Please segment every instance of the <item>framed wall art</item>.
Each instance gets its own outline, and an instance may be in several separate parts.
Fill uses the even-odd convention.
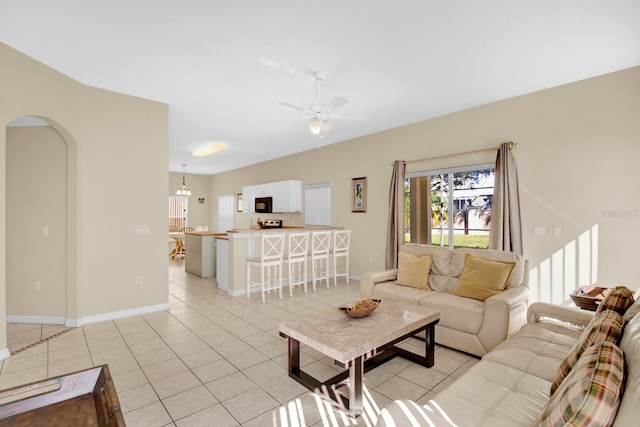
[[[366,212],[367,206],[367,177],[360,177],[358,178],[352,178],[352,185],[351,212]]]

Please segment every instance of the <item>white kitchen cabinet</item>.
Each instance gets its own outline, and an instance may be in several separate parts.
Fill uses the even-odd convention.
[[[217,249],[216,254],[216,279],[218,284],[218,288],[228,293],[229,287],[229,243],[228,238],[216,238],[216,245]]]
[[[243,201],[243,213],[255,213],[255,186],[244,186],[242,195]]]
[[[302,182],[298,180],[289,180],[243,187],[243,212],[248,213],[255,213],[255,197],[272,197],[272,209],[273,213],[281,213],[300,212],[302,209]]]
[[[289,180],[287,181],[283,181],[282,186],[282,193],[283,203],[282,208],[283,208],[282,212],[302,212],[302,182],[298,180]]]

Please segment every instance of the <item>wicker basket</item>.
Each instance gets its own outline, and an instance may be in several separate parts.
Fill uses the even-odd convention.
[[[347,316],[353,318],[359,318],[368,316],[377,308],[381,301],[382,300],[376,299],[366,299],[351,303],[338,307],[338,310]]]

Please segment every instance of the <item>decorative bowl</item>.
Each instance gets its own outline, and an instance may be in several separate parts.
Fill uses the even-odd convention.
[[[346,304],[338,307],[338,310],[347,316],[353,318],[359,318],[368,316],[377,308],[381,301],[380,299],[364,299],[359,301]]]

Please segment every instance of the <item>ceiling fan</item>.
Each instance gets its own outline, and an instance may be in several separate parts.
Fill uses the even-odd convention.
[[[322,103],[322,86],[323,76],[317,71],[313,74],[318,86],[318,100],[316,104],[311,104],[307,108],[283,102],[278,103],[281,105],[299,110],[307,113],[301,118],[309,119],[308,126],[311,133],[316,135],[320,135],[322,131],[327,132],[332,128],[332,124],[328,119],[339,119],[341,116],[333,112],[345,104],[349,101],[343,97],[335,97],[325,103]]]

